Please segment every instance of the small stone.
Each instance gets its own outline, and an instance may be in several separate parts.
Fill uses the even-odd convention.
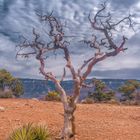
[[[84,99],[80,102],[83,104],[93,104],[94,102],[94,100],[89,98],[85,98],[87,99]]]
[[[1,106],[0,107],[0,111],[3,112],[5,111],[5,108]]]
[[[36,101],[40,101],[36,98],[32,98],[32,100]]]

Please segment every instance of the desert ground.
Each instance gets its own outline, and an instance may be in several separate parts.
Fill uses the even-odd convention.
[[[140,140],[140,107],[136,106],[124,106],[120,105],[100,104],[78,104],[77,109],[75,113],[76,119],[76,140]],[[63,115],[62,117],[63,109],[62,104],[58,102],[54,102],[40,101],[28,99],[0,99],[0,107],[5,109],[0,109],[0,140],[6,140],[13,129],[17,128],[28,122],[39,123],[37,124],[47,125],[49,130],[51,134],[55,135],[59,135],[61,129],[63,125]]]

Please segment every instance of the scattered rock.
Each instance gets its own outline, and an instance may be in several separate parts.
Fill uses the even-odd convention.
[[[93,104],[94,102],[94,100],[90,98],[85,98],[87,99],[84,99],[80,102],[83,104]]]
[[[40,101],[36,98],[32,98],[32,100],[36,101]]]
[[[0,107],[0,112],[4,112],[5,110],[5,108],[1,106]]]

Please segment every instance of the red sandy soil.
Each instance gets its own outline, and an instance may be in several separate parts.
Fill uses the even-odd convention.
[[[76,118],[76,140],[140,140],[140,107],[134,106],[124,106],[104,104],[78,104],[76,114],[75,112]],[[63,113],[63,108],[61,103],[56,102],[38,101],[34,100],[18,99],[0,99],[0,106],[4,107],[6,111],[0,111],[0,140],[6,140],[8,136],[11,132],[14,129],[21,126],[26,123],[31,122],[41,124],[47,124],[50,131],[50,133],[56,134],[58,135],[63,125],[63,116],[60,114]]]

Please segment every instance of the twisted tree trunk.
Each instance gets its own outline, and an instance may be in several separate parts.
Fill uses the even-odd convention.
[[[66,108],[64,108],[64,127],[63,127],[61,139],[66,140],[68,140],[72,138],[73,136],[74,138],[75,132],[75,120],[74,113],[76,109],[76,104],[73,102],[72,97],[68,97],[68,107]]]
[[[65,39],[65,34],[63,29],[63,25],[56,17],[52,15],[53,11],[51,14],[47,15],[42,15],[38,14],[38,17],[39,15],[41,21],[47,21],[50,28],[49,34],[47,33],[51,40],[44,41],[48,43],[46,43],[41,39],[40,38],[40,34],[36,32],[35,28],[33,28],[33,40],[31,41],[27,39],[23,36],[24,41],[18,45],[19,49],[17,55],[23,56],[28,59],[28,56],[35,55],[35,59],[39,60],[40,66],[40,72],[44,77],[46,80],[50,80],[54,82],[56,86],[56,88],[60,94],[64,109],[64,125],[61,138],[64,140],[68,140],[69,139],[75,135],[74,114],[74,112],[76,108],[76,104],[78,101],[80,93],[80,90],[85,81],[91,72],[93,68],[97,63],[106,59],[107,58],[112,57],[117,55],[121,52],[125,51],[128,48],[124,48],[124,44],[125,44],[127,39],[124,35],[120,44],[121,45],[116,44],[116,42],[114,39],[114,31],[119,31],[118,27],[122,27],[121,26],[117,27],[119,25],[124,22],[125,24],[127,23],[123,21],[128,21],[128,25],[133,28],[131,19],[131,15],[129,13],[129,16],[122,19],[116,22],[115,21],[114,19],[112,22],[112,16],[109,11],[107,15],[106,14],[106,3],[102,3],[104,4],[101,4],[101,9],[98,10],[93,19],[93,21],[90,17],[90,13],[88,17],[90,22],[93,29],[98,32],[101,33],[101,38],[98,39],[98,34],[93,35],[93,39],[89,40],[84,40],[84,44],[85,43],[89,44],[89,47],[94,49],[92,57],[87,59],[79,69],[78,67],[78,71],[74,68],[68,47],[70,43],[66,40]],[[70,71],[72,78],[74,82],[74,94],[69,98],[61,84],[61,81],[57,79],[55,75],[51,72],[47,71],[45,64],[45,61],[49,55],[49,52],[57,51],[58,50],[63,50],[64,55],[65,57],[66,63],[65,67],[67,67]],[[61,80],[64,81],[63,80],[65,76],[65,69]],[[25,51],[22,50],[24,49],[28,50],[26,49],[30,47],[29,52]],[[120,28],[121,32],[122,28]]]

